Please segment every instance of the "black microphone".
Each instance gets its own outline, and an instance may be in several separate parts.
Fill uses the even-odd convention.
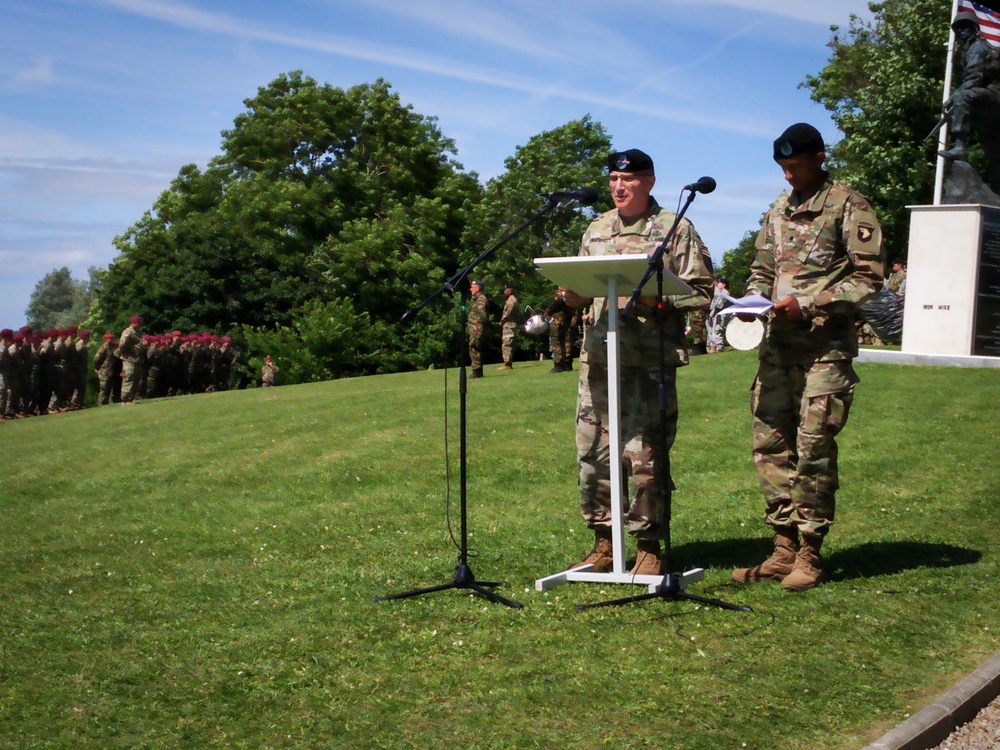
[[[580,202],[583,205],[591,205],[596,202],[600,196],[599,192],[594,188],[586,187],[576,190],[556,192],[545,194],[546,199],[554,203],[571,200]]]
[[[684,186],[683,190],[689,190],[693,192],[697,192],[706,194],[714,191],[717,185],[716,180],[711,177],[703,176],[697,182]]]

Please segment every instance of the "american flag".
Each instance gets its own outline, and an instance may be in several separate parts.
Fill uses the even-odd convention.
[[[995,46],[1000,47],[1000,12],[992,9],[983,3],[973,2],[969,0],[959,0],[958,7],[958,12],[966,11],[974,13],[979,21],[981,36]],[[992,5],[998,5],[995,1]]]

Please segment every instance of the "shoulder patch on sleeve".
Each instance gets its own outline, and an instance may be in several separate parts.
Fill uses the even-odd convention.
[[[875,232],[875,228],[872,224],[865,222],[858,223],[857,236],[859,241],[866,243],[873,239]]]

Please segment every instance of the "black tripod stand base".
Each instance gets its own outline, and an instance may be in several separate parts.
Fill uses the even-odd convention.
[[[718,599],[700,596],[684,592],[681,586],[681,575],[674,573],[663,575],[662,580],[655,590],[646,594],[591,604],[576,605],[575,609],[579,611],[594,608],[616,606],[636,603],[652,599],[661,599],[673,601],[692,601],[733,611],[751,612],[752,608],[748,606],[731,604]]]
[[[487,588],[501,586],[502,582],[477,582],[467,564],[461,561],[456,568],[455,577],[451,582],[434,586],[373,598],[373,601],[387,601],[410,598],[440,591],[452,589],[469,589],[496,603],[502,604],[511,608],[520,609],[524,606],[518,602],[504,597]]]

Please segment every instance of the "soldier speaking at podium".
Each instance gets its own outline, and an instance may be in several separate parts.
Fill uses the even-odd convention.
[[[629,505],[625,517],[626,528],[637,540],[638,552],[633,575],[661,575],[660,543],[665,529],[661,529],[671,489],[663,448],[669,451],[675,437],[677,419],[676,368],[688,363],[684,334],[686,313],[709,307],[713,285],[710,255],[690,222],[683,218],[663,258],[664,267],[692,287],[694,294],[664,298],[663,325],[667,343],[665,395],[667,422],[665,441],[660,433],[660,409],[657,391],[660,368],[658,360],[660,335],[654,296],[640,297],[633,314],[621,321],[620,334],[622,456],[610,456],[607,351],[608,304],[624,305],[628,300],[585,299],[571,290],[563,292],[569,306],[591,306],[580,358],[580,372],[576,432],[581,508],[584,520],[595,533],[595,545],[587,556],[570,568],[593,564],[593,572],[608,572],[613,566],[610,460],[621,460],[630,479]],[[608,156],[609,186],[615,208],[594,220],[584,234],[579,255],[637,254],[652,255],[675,222],[675,214],[661,208],[650,194],[655,182],[653,159],[640,150],[632,149]]]

